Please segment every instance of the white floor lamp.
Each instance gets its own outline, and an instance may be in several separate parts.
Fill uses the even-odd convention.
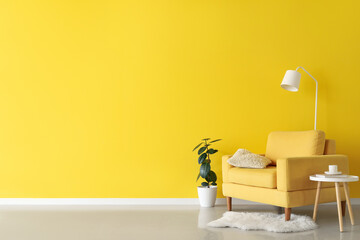
[[[293,92],[297,92],[299,89],[299,87],[301,75],[298,71],[300,68],[302,69],[315,81],[316,85],[315,105],[315,113],[314,130],[316,130],[317,118],[317,108],[318,88],[318,83],[316,79],[307,71],[302,67],[300,65],[295,71],[293,70],[287,70],[283,79],[282,84],[281,82],[281,87],[286,90]]]

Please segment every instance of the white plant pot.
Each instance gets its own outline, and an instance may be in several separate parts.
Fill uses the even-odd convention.
[[[198,195],[201,208],[202,207],[214,207],[216,199],[217,191],[217,186],[210,186],[210,188],[206,187],[199,186],[198,189]]]

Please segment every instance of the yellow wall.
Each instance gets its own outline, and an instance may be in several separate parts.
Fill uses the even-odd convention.
[[[286,70],[302,65],[319,80],[319,97],[318,128],[324,130],[329,137],[337,140],[338,152],[349,154],[351,173],[360,175],[360,110],[359,78],[360,54],[360,4],[356,1],[267,1],[167,0],[132,1],[103,0],[11,1],[0,0],[0,197],[197,197],[195,180],[198,170],[195,153],[190,152],[202,137],[224,138],[217,145],[220,151],[214,159],[214,168],[221,178],[220,155],[232,153],[242,146],[254,152],[264,152],[268,133],[274,130],[307,130],[313,128],[314,82],[303,73],[300,93],[291,93],[281,89],[279,85]],[[352,184],[352,197],[360,197],[360,184]]]

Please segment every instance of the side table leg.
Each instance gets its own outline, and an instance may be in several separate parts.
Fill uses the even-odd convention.
[[[354,220],[353,213],[351,205],[349,193],[348,184],[349,183],[345,182],[343,183],[345,192],[346,200],[348,207],[349,214],[352,226],[353,224],[354,226]]]
[[[340,232],[343,232],[343,223],[342,214],[341,203],[340,186],[339,182],[335,182],[336,194],[337,201],[338,215],[339,220]]]
[[[321,182],[319,181],[317,185],[317,189],[315,201],[313,215],[313,220],[316,221],[317,213],[319,199],[321,187]]]

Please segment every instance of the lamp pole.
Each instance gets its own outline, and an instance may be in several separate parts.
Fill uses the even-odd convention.
[[[314,130],[316,130],[317,118],[317,107],[318,91],[318,82],[307,70],[300,66],[299,67],[298,66],[296,70],[297,72],[300,68],[302,69],[315,81],[316,85],[315,103],[315,115]]]

